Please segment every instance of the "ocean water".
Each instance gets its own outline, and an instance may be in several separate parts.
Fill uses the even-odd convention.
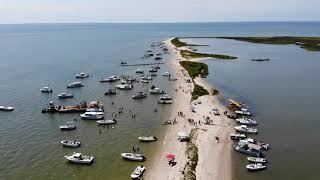
[[[141,101],[135,101],[130,98],[135,92],[148,89],[153,83],[173,94],[174,82],[170,82],[160,76],[155,79],[152,84],[135,86],[134,90],[125,92],[121,91],[119,96],[107,97],[102,94],[116,84],[101,84],[97,81],[102,77],[114,75],[129,74],[136,76],[133,72],[137,67],[120,67],[120,62],[125,60],[129,63],[154,62],[150,59],[143,60],[139,58],[149,49],[152,42],[162,41],[170,37],[181,36],[262,36],[285,35],[320,36],[320,22],[261,22],[257,23],[188,23],[166,24],[46,24],[0,25],[0,104],[14,106],[15,110],[11,112],[0,112],[0,178],[10,179],[128,179],[131,172],[139,163],[122,161],[120,152],[131,151],[132,146],[139,146],[141,152],[150,157],[159,144],[139,144],[137,137],[143,135],[157,135],[161,137],[161,122],[167,119],[171,109],[171,106],[158,106],[157,97],[151,96]],[[208,47],[201,47],[200,51],[223,53],[239,56],[239,60],[231,62],[207,60],[210,69],[209,82],[215,84],[222,93],[221,98],[232,97],[247,101],[257,115],[261,132],[258,137],[270,143],[273,149],[266,154],[271,163],[267,171],[254,174],[247,173],[243,168],[245,162],[243,156],[234,156],[234,162],[236,179],[267,179],[280,177],[294,179],[319,179],[316,173],[317,163],[316,153],[319,146],[317,130],[320,124],[317,120],[317,107],[319,86],[317,82],[319,75],[319,53],[306,51],[293,46],[260,45],[227,40],[192,39],[191,41],[212,44]],[[76,104],[83,100],[100,100],[104,102],[107,118],[120,107],[125,107],[125,112],[116,118],[120,121],[113,129],[102,129],[101,135],[95,122],[81,120],[77,114],[41,114],[41,110],[51,99],[57,104]],[[79,166],[67,163],[62,156],[77,151],[96,156],[96,162],[90,166]],[[81,71],[89,73],[91,78],[82,80],[86,87],[79,89],[66,90],[66,85],[75,80],[73,75]],[[63,139],[76,139],[81,141],[83,145],[80,149],[65,149],[58,143]],[[61,132],[58,126],[77,117],[77,131]],[[62,101],[57,99],[56,94],[64,91],[71,92],[76,97]],[[269,62],[259,63],[250,62],[251,57],[263,57],[273,59]],[[41,94],[39,88],[49,85],[54,90],[54,94]],[[137,119],[131,119],[130,109],[137,114]],[[169,67],[163,65],[160,72],[169,71]],[[167,61],[171,55],[165,55],[163,62]],[[110,102],[116,102],[113,107]],[[152,112],[156,108],[158,112]]]

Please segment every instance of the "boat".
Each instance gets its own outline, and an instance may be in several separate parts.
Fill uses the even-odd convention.
[[[247,133],[256,134],[258,133],[258,130],[253,128],[250,128],[245,125],[242,125],[234,127],[237,132]]]
[[[54,91],[48,87],[44,87],[40,89],[41,92],[46,93],[51,93]]]
[[[172,100],[172,97],[168,95],[163,95],[165,96],[161,96],[160,99],[161,100]]]
[[[252,61],[261,62],[265,61],[269,61],[271,59],[265,58],[267,59],[251,59]]]
[[[140,99],[148,97],[147,96],[147,94],[142,92],[139,92],[131,97],[134,99]]]
[[[70,94],[64,93],[60,93],[59,95],[58,93],[58,98],[63,99],[69,98],[73,98],[73,94],[69,93]]]
[[[104,109],[98,108],[90,108],[85,111],[87,112],[104,112]]]
[[[116,76],[111,76],[107,78],[105,78],[100,80],[101,83],[106,82],[115,82],[120,80],[121,79]]]
[[[170,76],[170,73],[169,72],[166,72],[162,73],[162,76]]]
[[[141,69],[137,69],[136,71],[135,69],[135,73],[142,74],[145,72]]]
[[[110,119],[112,120],[101,120],[95,121],[99,124],[97,125],[106,125],[115,124],[118,122],[114,119]]]
[[[160,69],[160,66],[158,65],[154,65],[156,66],[151,66],[152,69],[156,69],[156,70]]]
[[[80,114],[80,115],[82,119],[91,120],[102,120],[104,117],[104,113],[102,112],[85,112],[84,114]]]
[[[257,149],[250,147],[248,146],[250,145],[236,145],[234,148],[234,150],[243,154],[244,154],[255,157],[263,157],[263,155],[261,151]]]
[[[259,124],[257,122],[251,119],[243,118],[239,118],[241,119],[236,119],[237,122],[242,125],[252,126],[256,126]]]
[[[80,141],[67,140],[63,140],[62,142],[61,140],[61,144],[65,147],[70,147],[75,148],[80,147],[81,143]]]
[[[42,113],[52,113],[57,112],[57,108],[55,108],[54,103],[55,102],[51,101],[48,103],[48,107],[44,109],[42,109]]]
[[[251,113],[248,111],[247,111],[238,110],[234,112],[239,115],[251,116]]]
[[[131,84],[119,84],[121,85],[116,85],[116,88],[122,90],[129,90],[133,89],[133,85]]]
[[[0,111],[10,111],[14,110],[14,107],[8,106],[0,106]]]
[[[76,129],[76,125],[70,122],[67,122],[67,124],[59,126],[60,129],[63,130],[72,130]]]
[[[69,84],[68,83],[67,88],[75,88],[82,87],[85,85],[81,82],[73,82]]]
[[[252,157],[247,157],[247,160],[252,163],[267,163],[267,162],[266,158],[262,158]]]
[[[139,161],[141,162],[145,160],[145,157],[144,156],[140,154],[128,153],[121,153],[121,155],[124,159],[132,161]]]
[[[143,80],[149,80],[147,81],[154,79],[150,76],[147,75],[143,76],[140,78]]]
[[[135,169],[131,175],[132,180],[133,179],[137,179],[141,177],[145,170],[145,167],[141,165],[142,166],[139,166]]]
[[[139,141],[144,142],[150,142],[157,141],[157,137],[153,136],[146,137],[142,136],[143,137],[138,137]]]
[[[163,58],[158,56],[153,59],[157,60],[161,60]]]
[[[158,56],[161,56],[162,54],[163,53],[159,52],[155,54]]]
[[[250,164],[245,167],[250,171],[257,171],[266,169],[266,166],[261,163],[258,163],[254,164]]]
[[[153,88],[149,90],[150,94],[164,94],[165,92],[164,91],[159,89],[160,88]]]
[[[109,89],[103,94],[106,95],[116,95],[117,93],[115,89]]]
[[[82,72],[77,74],[76,73],[75,78],[88,78],[89,76],[90,75],[83,72]]]
[[[174,102],[171,100],[160,100],[159,99],[158,104],[172,104]]]
[[[142,83],[149,83],[149,81],[147,80],[141,80]]]
[[[153,68],[149,68],[149,70],[147,71],[152,72],[157,72],[157,69]]]
[[[150,76],[157,76],[157,73],[150,73]]]
[[[122,60],[121,65],[124,65],[128,63],[123,61]]]
[[[266,150],[270,149],[270,145],[260,141],[257,141],[252,138],[246,138],[248,139],[243,139],[239,141],[239,143],[246,144],[253,146],[257,146],[256,150],[257,149],[259,148]]]
[[[238,116],[236,115],[228,114],[227,117],[231,119],[237,119]]]
[[[230,134],[230,136],[231,140],[238,141],[242,139],[246,139],[244,138],[248,137],[244,134]]]
[[[89,164],[93,162],[94,158],[92,155],[88,156],[89,155],[82,155],[82,153],[73,153],[73,154],[69,156],[67,155],[63,156],[70,162],[80,164]]]

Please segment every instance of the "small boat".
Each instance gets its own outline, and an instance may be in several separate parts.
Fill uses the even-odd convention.
[[[131,97],[134,99],[140,99],[148,97],[147,96],[147,94],[142,92],[139,92]]]
[[[57,108],[54,106],[54,102],[52,101],[50,101],[47,108],[42,109],[42,113],[52,113],[57,112]]]
[[[82,119],[91,120],[102,120],[104,117],[104,113],[102,112],[85,112],[84,114],[80,114],[80,115]]]
[[[90,75],[83,72],[82,72],[77,74],[76,73],[75,78],[88,78],[89,76]]]
[[[58,98],[63,99],[69,98],[73,98],[73,94],[69,93],[70,94],[64,93],[60,93],[59,95],[58,93]]]
[[[157,69],[153,68],[149,68],[149,70],[147,71],[152,72],[157,72]]]
[[[73,153],[73,154],[69,156],[65,155],[64,157],[70,162],[80,164],[89,164],[93,162],[94,158],[91,154],[91,156],[85,155],[80,154],[82,153]]]
[[[121,155],[124,159],[132,161],[140,161],[140,162],[145,160],[145,157],[144,156],[140,154],[128,153],[121,153]]]
[[[144,142],[150,142],[157,141],[157,137],[153,136],[145,137],[141,136],[143,137],[138,137],[139,141]]]
[[[162,58],[163,57],[158,57],[160,56],[153,58],[156,60],[161,60]]]
[[[263,157],[263,156],[262,152],[258,149],[257,149],[250,147],[248,146],[250,145],[236,145],[234,148],[234,150],[243,154],[244,154],[255,157]]]
[[[244,134],[230,134],[230,136],[231,140],[238,141],[242,139],[246,139],[244,138],[248,137]]]
[[[266,58],[268,59],[251,59],[252,61],[261,62],[265,61],[269,61],[271,59]]]
[[[70,140],[72,141],[68,140],[63,140],[62,142],[61,140],[61,144],[66,147],[70,147],[75,148],[80,147],[81,143],[80,141],[74,141]]]
[[[150,73],[150,76],[154,76],[153,77],[158,75],[156,74],[158,73]]]
[[[14,107],[8,106],[0,106],[0,111],[10,111],[14,110]]]
[[[154,88],[149,90],[150,94],[164,94],[165,92],[164,91],[159,89],[160,88]]]
[[[85,111],[87,112],[104,112],[104,109],[98,108],[90,108]]]
[[[243,118],[239,118],[241,119],[236,119],[237,122],[242,125],[253,126],[255,126],[259,124],[255,121],[251,119]]]
[[[169,125],[173,124],[173,121],[172,120],[169,120],[165,121],[161,124],[164,125]]]
[[[124,65],[128,63],[123,61],[122,60],[121,65]]]
[[[267,163],[267,162],[266,158],[262,158],[252,157],[247,157],[247,160],[252,163]]]
[[[149,83],[149,81],[147,80],[141,80],[142,83]]]
[[[145,75],[147,76],[142,76],[141,79],[144,80],[148,80],[149,81],[153,79],[151,76],[149,76]]]
[[[133,85],[131,84],[119,84],[121,85],[116,85],[116,88],[122,90],[129,90],[133,89]]]
[[[142,74],[145,72],[141,69],[137,69],[136,71],[135,69],[135,73]]]
[[[240,143],[251,145],[255,145],[262,149],[266,150],[270,149],[270,144],[265,143],[260,141],[257,141],[252,138],[246,138],[248,139],[244,139],[240,140],[239,144]]]
[[[48,87],[44,87],[40,89],[41,92],[46,93],[51,93],[54,91]]]
[[[156,69],[156,70],[160,69],[160,66],[159,65],[156,65],[151,67],[152,69]]]
[[[172,100],[172,97],[168,95],[163,95],[165,96],[161,96],[160,99],[161,100]]]
[[[237,132],[247,133],[256,134],[258,133],[258,130],[253,128],[250,128],[245,125],[240,125],[242,126],[238,126],[234,127]]]
[[[101,83],[106,82],[115,82],[120,80],[121,79],[116,76],[111,76],[107,78],[105,78],[100,80]]]
[[[231,119],[237,119],[238,116],[230,114],[228,114],[227,117]]]
[[[97,125],[106,125],[115,124],[118,122],[114,119],[110,119],[112,120],[101,120],[95,121],[99,124]]]
[[[141,177],[145,170],[145,167],[141,165],[142,166],[139,166],[135,169],[131,175],[132,180],[133,179],[137,179]]]
[[[179,79],[177,78],[173,78],[169,77],[168,80],[171,81],[177,81]]]
[[[106,95],[115,95],[118,93],[114,90],[116,89],[109,89],[103,94]]]
[[[85,85],[81,82],[73,82],[69,84],[68,83],[67,88],[75,88],[82,87]]]
[[[251,113],[247,111],[246,111],[239,110],[234,112],[239,115],[251,116]]]
[[[250,171],[257,171],[266,169],[266,166],[260,163],[255,163],[257,164],[250,164],[245,167]]]
[[[171,100],[160,100],[159,99],[158,104],[172,104],[174,102]]]
[[[60,129],[63,130],[72,130],[76,129],[76,125],[70,122],[67,122],[67,124],[59,126]]]
[[[166,72],[162,73],[162,76],[170,76],[170,73],[169,72]]]

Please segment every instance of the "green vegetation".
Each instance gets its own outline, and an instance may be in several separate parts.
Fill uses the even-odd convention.
[[[180,39],[176,37],[177,38],[173,38],[171,41],[172,44],[177,47],[192,46],[209,46],[207,45],[203,45],[189,44],[185,42],[180,41]]]
[[[208,73],[208,68],[207,64],[199,62],[185,61],[181,61],[179,62],[182,67],[188,71],[188,73],[192,79],[200,75],[203,78],[207,77]]]
[[[183,57],[187,59],[200,58],[211,58],[231,60],[232,59],[237,59],[237,57],[225,55],[217,54],[212,54],[202,53],[194,52],[187,50],[181,50],[180,52],[182,56]]]
[[[194,88],[192,94],[192,100],[195,100],[199,98],[200,96],[209,95],[209,92],[201,86],[195,83],[194,84]]]
[[[219,94],[219,90],[215,89],[212,89],[211,94],[214,95],[218,95]]]
[[[187,154],[188,161],[185,167],[185,169],[184,180],[196,180],[196,168],[198,161],[198,148],[196,144],[197,133],[197,129],[192,129],[189,137],[190,139],[188,143],[187,144],[186,154]]]
[[[320,37],[300,37],[284,36],[280,36],[278,37],[218,37],[216,38],[231,39],[241,41],[249,42],[253,43],[266,44],[275,44],[284,45],[295,44],[306,50],[311,51],[320,51]]]

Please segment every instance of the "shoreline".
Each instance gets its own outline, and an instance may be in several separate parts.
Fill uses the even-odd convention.
[[[190,133],[192,129],[196,129],[197,135],[195,142],[198,148],[198,160],[195,174],[197,178],[196,179],[206,180],[217,179],[232,179],[232,166],[231,162],[232,142],[229,137],[229,134],[233,132],[232,122],[226,116],[214,116],[211,110],[214,108],[218,108],[221,114],[227,110],[219,101],[217,96],[207,95],[199,97],[197,100],[191,103],[191,93],[193,90],[193,83],[187,83],[185,80],[187,73],[179,63],[180,60],[193,61],[200,61],[208,58],[187,59],[183,58],[179,52],[186,47],[176,48],[171,42],[172,38],[165,41],[165,44],[172,53],[172,59],[169,60],[168,64],[175,72],[178,79],[175,88],[179,90],[176,93],[171,116],[171,119],[176,119],[177,124],[173,125],[168,125],[165,130],[165,135],[160,147],[153,158],[154,161],[150,163],[151,167],[146,172],[144,179],[161,180],[176,180],[184,177],[183,172],[188,161],[186,152],[187,144],[184,142],[180,142],[177,135],[181,130],[186,130]],[[195,82],[202,86],[210,92],[213,87],[208,84],[203,78],[195,78]],[[168,160],[164,157],[168,154],[174,154],[177,164],[174,166],[168,166]],[[204,116],[208,116],[214,123],[210,125],[204,124]],[[194,124],[190,124],[187,119],[194,119],[196,123]],[[184,115],[184,117],[177,115],[180,110]],[[191,105],[196,111],[195,113],[191,112]],[[220,139],[218,143],[215,140],[216,135]],[[198,102],[201,101],[201,104],[194,104],[194,102]]]

